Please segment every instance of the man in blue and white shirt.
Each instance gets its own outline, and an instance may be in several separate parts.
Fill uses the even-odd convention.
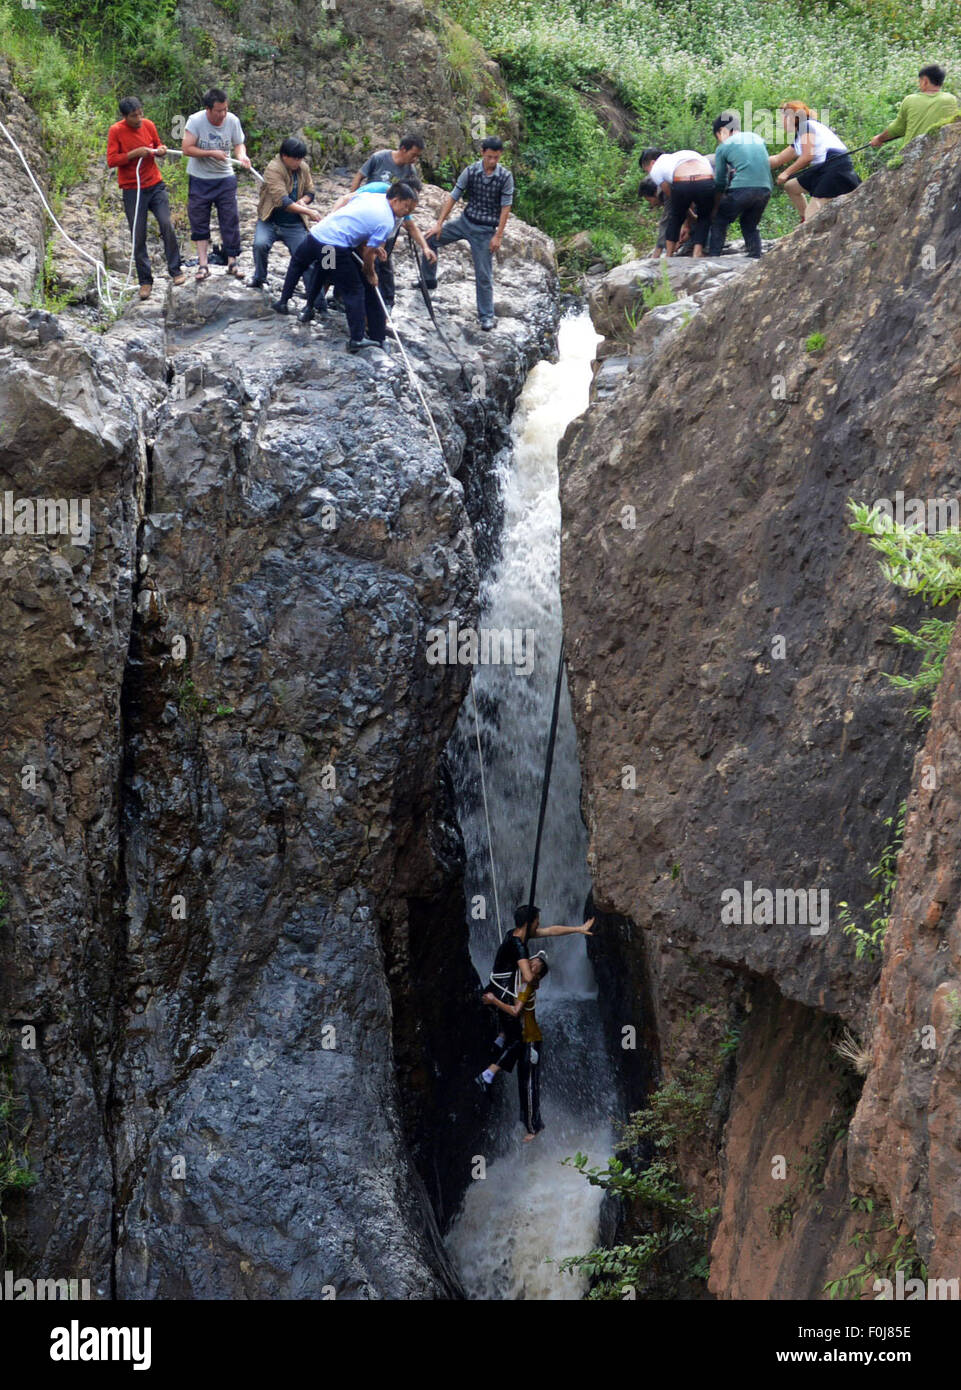
[[[426,235],[427,243],[434,249],[461,239],[468,240],[474,266],[477,309],[482,329],[487,330],[494,328],[493,276],[493,253],[499,250],[514,198],[514,180],[509,170],[500,166],[503,143],[498,137],[488,137],[482,141],[482,158],[462,171],[452,191],[447,197],[436,222]],[[458,199],[463,196],[467,199],[467,209],[449,227],[444,225]],[[422,259],[424,282],[430,288],[436,287],[436,270]]]
[[[299,279],[317,263],[316,288],[330,279],[345,308],[349,329],[348,352],[374,346],[383,348],[386,337],[386,317],[377,292],[376,261],[384,257],[384,245],[394,231],[396,222],[413,212],[418,200],[415,191],[399,180],[385,193],[361,192],[317,223],[291,257],[280,299],[273,304],[275,311],[287,314],[289,301]]]

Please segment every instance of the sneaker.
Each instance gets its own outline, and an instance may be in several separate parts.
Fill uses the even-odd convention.
[[[253,277],[245,282],[247,287],[257,289],[264,287],[267,282],[264,280]]]
[[[373,348],[378,348],[383,349],[383,343],[365,337],[360,340],[356,340],[352,339],[348,341],[347,350],[350,353],[356,353],[364,349]]]
[[[288,302],[282,299],[273,302],[271,306],[274,311],[285,315],[289,313]]]
[[[491,331],[495,326],[495,320],[492,318],[483,318],[480,322],[480,326],[483,331]]]
[[[306,307],[297,314],[297,321],[302,324],[308,324],[313,321],[315,314],[314,309]]]
[[[152,288],[152,284],[142,284],[139,289],[139,297],[141,301],[147,300],[151,296]]]

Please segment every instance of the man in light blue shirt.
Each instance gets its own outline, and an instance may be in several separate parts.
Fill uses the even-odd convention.
[[[345,308],[349,329],[348,352],[371,346],[384,347],[386,336],[386,315],[377,293],[376,261],[386,259],[385,243],[394,231],[396,222],[413,212],[418,200],[416,193],[405,183],[397,182],[385,193],[361,192],[317,223],[292,256],[280,298],[272,307],[278,312],[287,314],[289,300],[300,278],[313,266],[317,265],[310,291],[312,300],[330,280]]]
[[[767,145],[757,133],[741,131],[739,114],[732,110],[721,114],[712,124],[717,144],[715,160],[715,201],[710,230],[708,254],[713,257],[721,255],[729,226],[738,219],[744,239],[746,255],[759,259],[762,253],[759,224],[773,189]]]

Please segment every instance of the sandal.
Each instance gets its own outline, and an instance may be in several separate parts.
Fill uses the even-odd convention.
[[[196,280],[200,282],[204,281],[210,277],[210,273],[209,266],[204,265],[199,267],[196,273]]]
[[[236,261],[227,267],[227,274],[234,277],[242,280],[244,277],[243,272]]]

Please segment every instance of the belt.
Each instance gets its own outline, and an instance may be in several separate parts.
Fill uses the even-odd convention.
[[[671,181],[673,182],[702,181],[714,178],[713,172],[712,173],[702,174],[683,176],[679,176]]]

